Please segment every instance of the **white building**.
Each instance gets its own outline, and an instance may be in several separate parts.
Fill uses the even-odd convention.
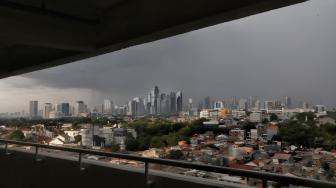
[[[232,117],[235,118],[241,118],[246,116],[246,111],[240,110],[232,110]]]
[[[209,119],[210,117],[210,110],[208,109],[204,109],[200,111],[200,118],[204,118]]]
[[[82,146],[92,147],[93,145],[93,135],[99,135],[100,131],[99,132],[99,127],[97,126],[93,126],[92,128],[92,124],[89,128],[85,129],[81,129],[79,135],[80,133],[82,140],[81,138],[81,142]]]
[[[213,108],[216,110],[220,110],[225,108],[225,105],[223,101],[215,101],[214,104]]]
[[[328,115],[327,114],[327,110],[326,106],[322,105],[316,105],[315,108],[315,112],[317,116],[317,117],[322,116]]]
[[[80,133],[79,133],[82,137],[82,145],[91,147],[93,144],[93,135],[98,136],[101,138],[103,138],[105,141],[104,145],[107,146],[111,146],[112,142],[116,141],[114,139],[115,134],[114,130],[115,130],[118,128],[106,127],[99,128],[98,126],[94,126],[94,130],[93,131],[92,127],[87,129],[81,129]],[[120,141],[116,142],[120,144]]]
[[[43,107],[43,118],[45,119],[49,119],[50,117],[50,113],[52,110],[52,104],[50,103],[45,103]]]
[[[75,141],[75,137],[79,135],[80,135],[80,131],[76,131],[73,130],[69,131],[64,131],[64,132],[68,137],[69,135],[69,138],[70,142],[74,142]]]
[[[252,122],[256,122],[257,123],[262,122],[262,113],[260,112],[252,112],[249,117],[249,120]]]
[[[105,140],[105,146],[111,146],[113,141],[113,128],[111,127],[102,127],[104,128],[100,128],[100,136],[104,138]]]
[[[258,138],[258,130],[256,129],[251,129],[250,132],[250,136],[251,140],[257,140]]]
[[[49,117],[50,119],[54,119],[61,118],[63,116],[62,112],[58,111],[50,111],[49,113]]]
[[[127,134],[127,131],[125,129],[121,128],[115,128],[113,131],[113,139],[116,144],[121,144],[125,143],[126,138]]]
[[[60,146],[66,144],[70,142],[70,138],[67,136],[58,135],[56,138],[52,139],[53,140],[49,142],[49,146],[50,145]]]
[[[114,106],[112,101],[107,99],[105,99],[103,105],[103,113],[111,115],[113,114]]]
[[[335,119],[332,118],[328,116],[320,116],[318,119],[318,126],[326,124],[336,124],[336,123]]]

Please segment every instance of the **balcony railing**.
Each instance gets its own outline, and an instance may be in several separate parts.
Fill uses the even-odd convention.
[[[144,177],[148,185],[154,183],[149,180],[149,164],[157,164],[183,168],[194,169],[203,171],[220,173],[225,174],[249,178],[253,178],[262,180],[262,187],[266,188],[269,182],[275,182],[279,187],[284,186],[293,185],[309,187],[318,187],[323,188],[327,187],[336,188],[336,184],[331,182],[327,182],[318,180],[287,176],[272,173],[255,171],[247,170],[243,170],[232,168],[209,165],[200,164],[196,164],[188,162],[174,160],[160,159],[149,158],[130,155],[118,153],[109,153],[93,150],[74,148],[54,146],[47,145],[35,143],[17,141],[0,139],[0,143],[4,144],[4,148],[5,154],[10,157],[9,144],[24,146],[31,146],[35,147],[35,161],[39,161],[39,149],[42,148],[48,149],[55,150],[78,153],[78,167],[80,171],[85,170],[82,159],[83,154],[86,154],[116,158],[136,161],[143,162],[145,165]]]

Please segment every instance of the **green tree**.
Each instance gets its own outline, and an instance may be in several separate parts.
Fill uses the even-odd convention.
[[[75,122],[77,123],[73,123],[72,126],[72,128],[76,130],[79,129],[80,129],[80,127],[79,123]]]
[[[140,136],[137,138],[138,146],[138,150],[147,150],[149,148],[151,140],[151,137],[149,136]]]
[[[120,145],[113,142],[111,146],[111,148],[112,152],[116,152],[120,150]]]
[[[82,136],[81,135],[77,135],[74,137],[75,141],[73,142],[77,143],[81,142],[82,138]]]
[[[150,145],[151,148],[161,148],[165,146],[165,145],[162,139],[160,139],[162,138],[158,136],[154,136],[151,140]]]
[[[272,113],[270,116],[270,121],[278,121],[279,118],[278,117],[276,114]]]
[[[126,150],[133,151],[137,151],[138,149],[138,143],[136,139],[130,134],[128,136],[127,134],[126,143],[125,141]]]
[[[23,132],[19,130],[16,130],[10,134],[9,137],[11,140],[21,141],[24,140],[25,137],[24,136]]]
[[[316,145],[316,141],[318,137],[326,137],[322,135],[325,135],[321,129],[317,127],[313,117],[314,117],[314,114],[306,113],[301,113],[299,114],[298,114],[293,118],[287,122],[280,125],[279,134],[283,141],[286,141],[294,145],[309,147],[313,147]]]
[[[173,159],[177,160],[178,159],[182,159],[183,157],[184,156],[182,151],[180,150],[170,150],[168,156],[169,159]]]

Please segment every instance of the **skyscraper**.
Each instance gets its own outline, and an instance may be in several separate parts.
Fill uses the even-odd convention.
[[[211,109],[211,105],[210,98],[208,95],[206,98],[205,96],[203,107],[205,109]]]
[[[52,110],[52,104],[50,103],[45,103],[43,107],[43,118],[45,119],[49,119],[50,117],[50,113]]]
[[[160,114],[168,115],[170,112],[170,96],[167,94],[162,93],[160,96]]]
[[[188,110],[191,110],[193,107],[193,102],[192,98],[189,98],[188,101]]]
[[[176,112],[176,93],[175,92],[171,92],[170,95],[170,112],[171,114],[175,114]]]
[[[288,96],[286,96],[285,99],[285,106],[287,109],[291,109],[292,107],[292,101],[290,97]]]
[[[145,108],[143,100],[144,99],[140,97],[136,97],[132,100],[136,103],[134,103],[135,107],[135,115],[140,116],[141,116],[145,114]]]
[[[127,109],[127,115],[131,116],[135,115],[135,103],[134,105],[135,101],[131,100],[129,102],[128,100]]]
[[[111,100],[107,99],[105,99],[103,105],[103,113],[110,115],[114,114],[113,113],[113,106],[114,108],[113,103]]]
[[[179,90],[176,94],[176,112],[179,113],[182,111],[183,107],[183,98],[181,90],[180,92]]]
[[[247,106],[248,102],[247,104],[247,99],[239,99],[238,105],[238,109],[241,110],[247,110]]]
[[[82,101],[78,101],[75,103],[74,110],[74,116],[78,116],[82,113],[85,113],[87,111],[85,103]]]
[[[30,101],[29,104],[29,112],[30,118],[37,118],[38,116],[38,101]]]
[[[64,117],[65,116],[66,117],[70,115],[70,104],[68,103],[62,103],[60,104],[61,106],[61,111]]]
[[[236,96],[234,96],[231,98],[231,102],[230,107],[232,110],[236,110],[237,108],[237,104],[238,104]]]
[[[255,96],[250,96],[249,99],[248,104],[248,108],[251,109],[257,109],[257,105],[256,107],[257,102],[259,99],[259,97]]]
[[[282,106],[281,101],[276,100],[274,101],[266,101],[264,102],[264,106],[266,110],[266,111],[275,110],[281,110],[282,108]]]
[[[159,88],[156,86],[151,90],[150,95],[150,105],[151,103],[150,110],[150,114],[153,115],[157,115],[158,113],[158,109],[159,93]]]
[[[62,108],[61,103],[57,103],[59,104],[55,104],[55,111],[58,112],[62,112]]]

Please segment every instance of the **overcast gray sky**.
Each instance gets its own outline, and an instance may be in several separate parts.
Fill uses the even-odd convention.
[[[0,80],[0,112],[28,110],[28,100],[38,100],[42,103],[47,102],[73,102],[77,100],[84,100],[91,106],[101,102],[105,98],[109,98],[118,104],[122,104],[132,97],[144,95],[156,84],[164,93],[173,90],[183,90],[185,100],[190,97],[197,101],[208,95],[213,99],[227,99],[234,95],[238,97],[247,97],[251,95],[260,96],[264,99],[283,99],[285,95],[289,95],[296,101],[302,100],[317,104],[336,105],[336,0],[312,0],[305,3],[272,11],[169,38],[133,47],[116,52],[70,64]]]

